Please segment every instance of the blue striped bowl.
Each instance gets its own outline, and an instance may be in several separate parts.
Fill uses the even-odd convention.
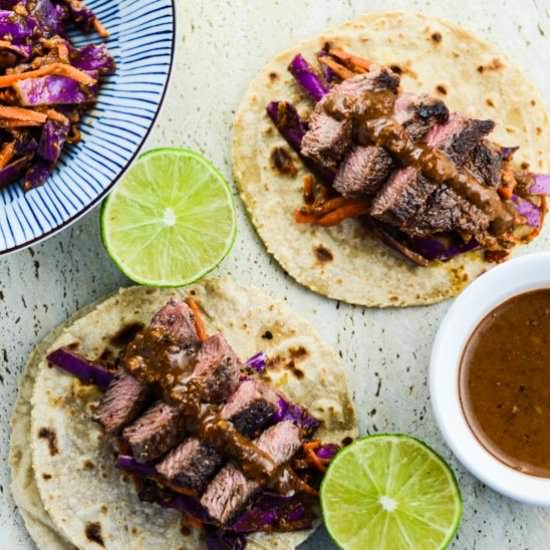
[[[152,128],[164,97],[173,61],[175,34],[174,0],[89,0],[85,3],[93,9],[110,33],[107,45],[117,64],[117,71],[103,82],[98,101],[94,109],[86,115],[80,126],[82,140],[74,146],[67,146],[56,169],[43,187],[24,193],[16,183],[0,191],[0,256],[20,249],[47,238],[76,220],[101,200],[113,186],[129,166]],[[105,42],[97,36],[76,33],[70,36],[76,45]]]

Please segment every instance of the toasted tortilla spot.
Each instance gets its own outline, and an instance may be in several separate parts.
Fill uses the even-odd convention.
[[[402,74],[403,70],[399,65],[394,64],[390,66],[390,69],[397,74]]]
[[[542,129],[540,127],[536,127],[536,134],[540,136],[542,133]]]
[[[42,439],[46,439],[48,443],[49,452],[52,457],[60,453],[57,446],[57,439],[55,431],[52,430],[46,427],[42,427],[38,433],[38,437]]]
[[[90,460],[86,460],[83,465],[83,468],[86,470],[92,470],[95,468],[95,464],[91,461]]]
[[[273,335],[271,331],[269,329],[262,334],[262,339],[271,340],[273,339]]]
[[[43,479],[47,481],[51,479],[52,477],[53,476],[47,473],[43,473],[42,476]]]
[[[332,261],[334,258],[332,252],[325,247],[321,245],[319,245],[314,248],[314,252],[317,259],[320,263],[326,263]]]
[[[295,359],[301,359],[299,360],[306,358],[309,354],[309,352],[302,346],[298,346],[300,347],[293,347],[289,348],[289,352],[292,358]]]
[[[106,505],[102,505],[100,509],[102,513],[106,514],[108,511],[108,507]]]
[[[303,371],[297,368],[296,368],[292,370],[292,372],[296,377],[296,378],[300,380],[304,378],[305,375]]]
[[[495,107],[495,105],[491,98],[487,98],[486,100],[486,104],[490,107]]]
[[[441,94],[443,95],[447,95],[447,90],[445,86],[441,84],[440,84],[436,86],[436,91]]]
[[[127,325],[120,330],[110,339],[110,343],[117,348],[124,348],[135,338],[137,334],[145,328],[143,323],[139,322],[131,323]]]
[[[524,161],[524,162],[521,163],[521,169],[523,170],[527,170],[529,167],[529,163]]]
[[[533,98],[530,102],[531,106],[535,106],[536,104],[536,102]]]
[[[500,58],[495,57],[489,63],[485,65],[481,65],[477,67],[477,71],[481,74],[485,72],[486,71],[497,71],[505,67],[503,63]]]
[[[353,439],[349,437],[345,437],[342,441],[342,445],[345,446],[346,446],[350,445],[353,441]]]
[[[273,71],[269,73],[269,79],[272,80],[272,81],[277,79],[279,75],[278,74],[277,72]]]
[[[283,175],[287,175],[293,177],[297,175],[297,169],[295,166],[291,156],[287,149],[283,147],[276,147],[272,152],[270,157],[270,161],[272,169],[277,172]]]
[[[440,43],[442,40],[442,34],[439,32],[434,32],[431,36],[432,41],[435,43]]]
[[[101,524],[98,522],[92,522],[87,525],[85,531],[86,536],[88,540],[97,544],[104,547],[105,546],[101,531]]]

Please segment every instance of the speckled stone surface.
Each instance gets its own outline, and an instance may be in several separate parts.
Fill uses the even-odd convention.
[[[371,10],[412,9],[454,20],[496,43],[521,65],[539,88],[550,108],[550,0],[420,1],[360,0],[178,0],[178,58],[166,103],[147,146],[185,145],[205,152],[229,176],[229,136],[232,117],[247,84],[261,65],[282,49],[333,24]],[[464,494],[464,519],[453,549],[518,549],[541,550],[550,547],[550,511],[526,507],[499,496],[468,475],[453,458],[440,437],[432,417],[426,380],[431,342],[449,303],[432,307],[389,311],[367,310],[325,300],[299,287],[266,255],[239,205],[239,235],[235,248],[220,270],[247,284],[256,285],[285,300],[316,325],[324,338],[338,349],[348,366],[349,382],[359,414],[361,433],[393,431],[411,433],[425,440],[453,464]],[[0,550],[33,548],[20,522],[9,492],[9,476],[6,464],[10,412],[14,403],[17,378],[33,345],[72,311],[127,283],[105,255],[99,237],[97,209],[69,229],[44,244],[0,260],[0,484]],[[322,529],[304,545],[308,549],[333,548]],[[549,247],[549,228],[531,251]]]

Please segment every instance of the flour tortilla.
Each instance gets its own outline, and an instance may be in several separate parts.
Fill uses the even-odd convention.
[[[171,296],[192,292],[203,311],[209,333],[221,331],[243,359],[263,349],[270,359],[266,377],[291,398],[306,405],[324,423],[317,434],[325,441],[338,442],[356,435],[355,414],[348,394],[343,365],[337,354],[321,341],[310,325],[299,319],[286,307],[258,291],[245,289],[228,280],[213,279],[187,290],[155,290],[136,287],[121,291],[44,343],[32,357],[25,381],[26,395],[32,386],[32,375],[36,373],[32,398],[30,434],[25,445],[18,442],[23,435],[12,438],[12,456],[19,456],[17,472],[25,465],[26,483],[17,483],[14,473],[14,495],[23,510],[32,512],[34,521],[26,525],[40,548],[63,550],[75,547],[98,550],[102,547],[87,537],[86,528],[93,524],[107,550],[142,550],[162,547],[168,550],[202,548],[204,544],[196,531],[185,537],[182,533],[179,513],[140,502],[131,483],[113,464],[113,455],[99,427],[91,421],[91,411],[101,397],[99,391],[48,365],[45,359],[47,351],[66,345],[78,345],[78,352],[93,359],[113,350],[109,339],[124,327],[137,322],[147,323]],[[250,548],[293,548],[309,536],[308,532],[262,535],[251,536]],[[14,423],[19,434],[29,430],[29,405],[25,409],[17,408]],[[45,427],[55,436],[53,448],[38,432]],[[21,504],[34,500],[37,511]],[[34,484],[28,477],[34,470]]]
[[[305,117],[313,107],[298,88],[286,68],[298,51],[314,64],[316,54],[328,40],[358,55],[389,66],[398,65],[402,71],[402,89],[409,92],[427,93],[445,100],[450,109],[473,117],[493,119],[497,125],[491,139],[503,145],[522,146],[516,157],[518,164],[526,161],[533,172],[550,171],[550,120],[538,93],[521,72],[498,49],[458,26],[443,20],[412,13],[375,13],[341,25],[282,53],[262,69],[250,85],[236,116],[233,134],[233,164],[235,178],[253,223],[268,250],[294,279],[314,291],[331,298],[372,307],[420,305],[434,303],[458,294],[472,279],[491,266],[483,261],[480,253],[472,253],[427,268],[412,266],[369,235],[359,222],[352,219],[332,228],[298,225],[293,220],[294,211],[303,204],[302,196],[304,169],[296,155],[292,152],[299,174],[293,178],[276,173],[270,166],[270,153],[278,146],[288,147],[266,115],[265,108],[271,100],[290,100]]]

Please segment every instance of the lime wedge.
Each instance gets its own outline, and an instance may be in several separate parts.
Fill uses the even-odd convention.
[[[330,465],[321,486],[321,501],[326,527],[335,542],[345,550],[432,550],[444,548],[449,544],[459,525],[462,513],[462,501],[456,480],[449,466],[436,454],[419,440],[403,435],[377,435],[359,439],[339,453]]]
[[[140,157],[130,169],[105,202],[101,214],[102,238],[108,253],[124,274],[137,283],[150,286],[167,287],[185,286],[199,279],[216,267],[229,252],[234,242],[236,233],[236,218],[234,200],[229,186],[214,165],[200,154],[188,149],[163,148],[150,151]]]

